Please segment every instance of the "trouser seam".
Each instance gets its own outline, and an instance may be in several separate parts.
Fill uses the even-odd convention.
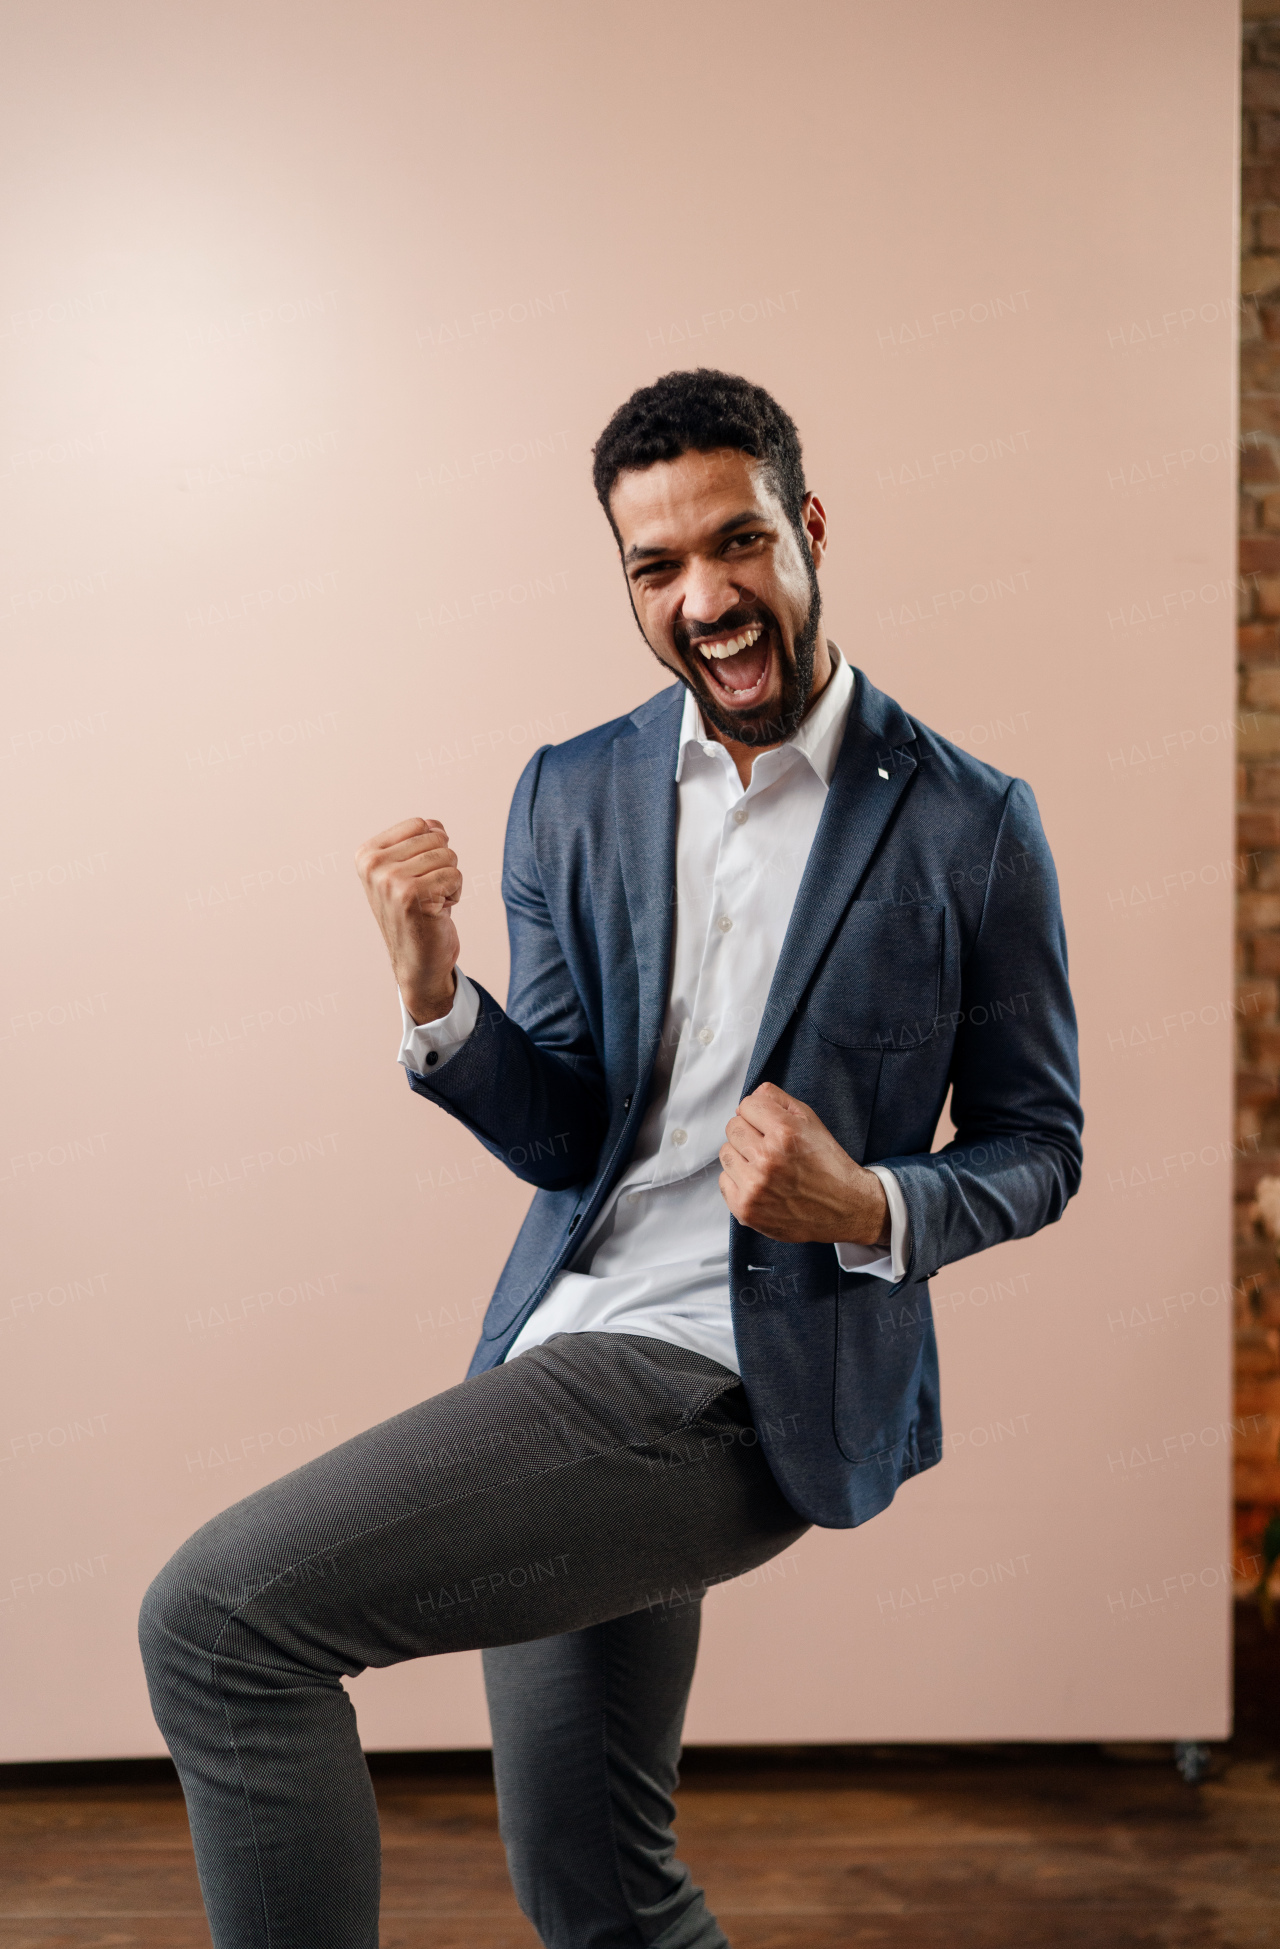
[[[609,1819],[610,1845],[616,1879],[622,1902],[642,1949],[662,1949],[662,1943],[685,1925],[689,1911],[688,1904],[654,1937],[646,1937],[641,1926],[635,1903],[630,1898],[618,1857],[617,1838],[617,1824],[614,1814],[614,1796],[609,1751],[610,1669],[608,1647],[609,1624],[605,1623],[600,1633],[601,1654],[602,1736],[602,1753],[606,1802]],[[708,1920],[713,1920],[700,1893],[694,1890],[695,1899],[701,1901]],[[687,1865],[684,1872],[688,1883]]]
[[[617,1822],[615,1816],[609,1748],[609,1720],[610,1700],[608,1626],[607,1621],[600,1634],[601,1660],[601,1757],[605,1800],[609,1824],[610,1852],[619,1895],[641,1949],[648,1949],[633,1903],[628,1893],[618,1853]]]
[[[259,1897],[262,1911],[263,1927],[266,1949],[270,1949],[272,1934],[261,1855],[252,1799],[234,1730],[227,1700],[223,1693],[223,1712],[232,1751],[235,1755],[238,1774],[253,1843],[255,1865],[259,1886]],[[216,1668],[217,1662],[215,1657],[211,1662],[214,1682],[217,1686]]]
[[[495,1483],[437,1503],[427,1502],[388,1521],[344,1537],[284,1566],[227,1615],[209,1651],[210,1658],[215,1660],[224,1635],[246,1610],[283,1578],[307,1563],[338,1552],[416,1520],[427,1511],[452,1509],[474,1498],[517,1485],[530,1484],[572,1468],[576,1468],[628,1451],[636,1451],[652,1445],[650,1441],[634,1440],[615,1443],[612,1447]],[[684,1432],[719,1390],[713,1390],[695,1409],[672,1430],[672,1434]]]

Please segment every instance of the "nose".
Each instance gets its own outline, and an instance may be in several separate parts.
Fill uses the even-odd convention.
[[[731,578],[728,566],[724,563],[694,558],[687,569],[682,596],[682,614],[686,622],[708,626],[716,623],[728,612],[739,605],[742,599],[741,593]]]

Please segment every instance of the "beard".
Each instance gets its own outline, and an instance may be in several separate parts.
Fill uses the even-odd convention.
[[[807,711],[813,686],[816,638],[822,613],[816,569],[806,549],[803,554],[808,572],[810,598],[808,610],[795,638],[792,662],[782,655],[780,631],[772,614],[764,609],[736,609],[716,622],[714,633],[737,632],[753,623],[763,624],[777,644],[782,685],[779,699],[739,713],[726,711],[710,692],[696,643],[680,625],[672,635],[685,669],[675,673],[694,696],[705,718],[723,737],[749,748],[766,748],[782,742],[796,732]]]

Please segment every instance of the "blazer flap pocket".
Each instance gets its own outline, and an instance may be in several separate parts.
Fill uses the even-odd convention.
[[[854,901],[847,911],[815,978],[808,1002],[809,1017],[822,1038],[841,1047],[878,1049],[885,1052],[917,1048],[935,1035],[943,959],[945,909],[941,904],[883,905],[877,901]]]

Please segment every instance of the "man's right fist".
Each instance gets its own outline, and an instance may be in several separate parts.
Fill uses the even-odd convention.
[[[357,849],[356,863],[366,894],[387,946],[395,978],[409,1015],[419,1024],[448,1015],[453,1005],[455,984],[453,971],[459,952],[459,940],[451,910],[461,896],[462,877],[441,822],[412,817],[386,830]]]

